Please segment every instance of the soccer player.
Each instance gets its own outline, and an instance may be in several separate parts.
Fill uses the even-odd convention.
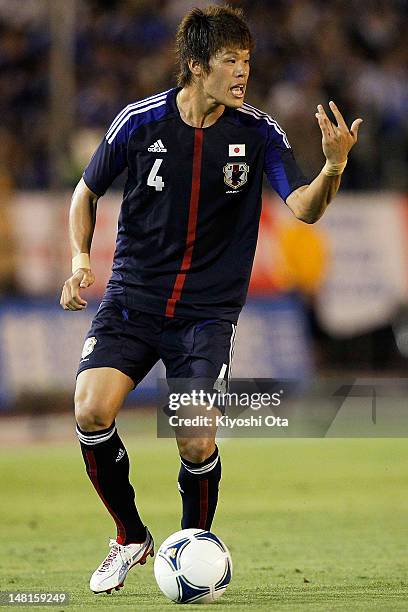
[[[316,113],[326,162],[321,172],[309,185],[297,166],[285,132],[272,117],[244,102],[249,74],[252,37],[240,11],[229,7],[215,6],[190,11],[183,19],[176,34],[179,66],[178,87],[126,106],[113,121],[74,191],[70,212],[70,239],[72,250],[72,275],[64,284],[60,303],[64,309],[75,311],[87,307],[80,291],[95,282],[89,258],[98,200],[122,171],[127,171],[112,272],[105,294],[86,339],[78,372],[75,399],[77,432],[88,476],[117,525],[117,538],[110,541],[110,552],[91,577],[90,588],[98,593],[121,587],[130,568],[153,555],[153,539],[136,508],[134,490],[129,481],[129,458],[114,421],[128,393],[133,390],[160,358],[164,363],[168,380],[211,381],[213,389],[228,380],[238,317],[245,300],[257,239],[264,171],[271,185],[299,220],[315,223],[336,194],[349,151],[356,142],[360,119],[355,120],[349,129],[333,101],[329,104],[336,121],[332,122],[320,104]],[[178,482],[182,500],[182,528],[210,528],[216,507],[221,468],[214,427],[199,437],[186,437],[176,434],[181,463]]]

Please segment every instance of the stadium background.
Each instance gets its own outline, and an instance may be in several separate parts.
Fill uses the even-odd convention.
[[[37,559],[44,512],[51,527],[59,522],[49,509],[52,504],[70,520],[63,502],[64,487],[73,485],[88,512],[79,531],[103,538],[108,522],[89,492],[76,451],[71,410],[75,370],[84,335],[108,277],[115,236],[121,181],[100,201],[92,257],[96,280],[88,312],[62,312],[58,307],[60,288],[70,270],[67,218],[70,194],[88,159],[113,117],[125,104],[174,85],[173,38],[177,23],[190,7],[209,4],[184,0],[56,0],[0,0],[0,211],[0,462],[2,486],[7,493],[2,524],[9,524],[11,514],[16,512],[15,541],[24,548],[29,540],[33,557]],[[408,354],[408,172],[408,91],[407,4],[405,0],[343,0],[284,0],[248,2],[230,2],[244,9],[258,44],[252,62],[248,102],[272,114],[286,130],[301,168],[312,178],[323,165],[319,131],[314,116],[316,104],[334,99],[349,123],[358,116],[364,117],[358,144],[351,154],[339,195],[318,225],[308,226],[295,221],[265,183],[261,230],[248,304],[240,322],[233,375],[242,377],[361,378],[403,380]],[[330,448],[298,442],[293,455],[283,441],[273,448],[260,439],[258,444],[233,440],[223,451],[232,473],[234,456],[239,461],[238,442],[251,454],[254,471],[266,453],[272,462],[291,457],[280,477],[259,471],[259,482],[269,482],[271,488],[288,487],[281,497],[255,501],[252,510],[260,516],[258,539],[263,537],[270,516],[314,499],[316,507],[309,538],[327,513],[340,511],[339,530],[347,540],[346,520],[361,534],[364,515],[374,530],[366,538],[379,537],[379,521],[393,520],[397,534],[407,502],[400,497],[406,482],[407,449],[404,441],[362,442],[354,446],[332,441]],[[158,369],[139,393],[131,397],[121,424],[133,448],[175,463],[174,450],[154,440],[154,424],[145,408],[150,403]],[[59,588],[54,580],[47,581],[22,561],[15,564],[13,586]],[[379,553],[374,582],[386,573],[389,584],[403,571],[395,539],[382,535],[383,545],[398,566],[382,564]],[[68,474],[56,497],[47,498],[50,459]],[[354,503],[337,505],[334,491],[324,495],[333,474],[321,466],[328,452],[341,498],[344,486]],[[174,494],[165,520],[156,511],[158,521],[177,529],[178,500]],[[301,606],[304,586],[293,586],[285,575],[282,601],[291,594]],[[279,517],[281,559],[284,567],[294,550],[288,550],[282,534],[290,527]],[[225,505],[235,503],[240,481],[230,476]],[[242,518],[238,513],[228,526],[220,520],[220,529],[233,539]],[[170,491],[166,472],[157,474],[159,490]],[[102,549],[95,546],[83,571],[89,570]],[[309,472],[305,490],[297,472],[303,464]],[[346,561],[332,584],[347,580]],[[28,508],[23,501],[38,488],[39,496]],[[267,577],[253,571],[254,584],[263,584]],[[339,556],[334,537],[328,558]],[[282,584],[278,567],[270,582]],[[258,601],[260,609],[268,605],[268,593]],[[141,476],[141,489],[148,487],[148,474]]]

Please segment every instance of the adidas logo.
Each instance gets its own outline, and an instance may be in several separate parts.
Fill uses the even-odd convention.
[[[149,152],[156,152],[154,153],[163,152],[167,152],[167,150],[161,140],[160,138],[159,140],[155,141],[148,149]]]
[[[115,462],[119,462],[125,455],[126,451],[124,449],[120,448],[118,454],[117,458],[116,458]]]

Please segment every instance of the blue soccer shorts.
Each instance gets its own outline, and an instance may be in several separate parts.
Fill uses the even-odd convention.
[[[88,369],[105,367],[115,368],[130,377],[136,387],[158,361],[162,359],[166,369],[166,376],[171,391],[175,381],[182,379],[185,384],[191,388],[203,388],[208,391],[225,391],[230,375],[236,331],[236,324],[225,320],[214,319],[202,320],[171,318],[130,309],[115,301],[103,301],[100,306],[86,337],[77,374]]]

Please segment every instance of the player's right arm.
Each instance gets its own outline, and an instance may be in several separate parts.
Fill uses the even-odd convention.
[[[87,302],[80,296],[80,289],[91,286],[95,279],[90,267],[89,256],[96,218],[96,209],[98,199],[103,196],[114,180],[127,167],[127,144],[129,136],[129,120],[132,116],[133,104],[120,112],[111,125],[84,171],[83,177],[79,182],[73,194],[70,210],[69,221],[69,232],[73,263],[73,275],[64,283],[60,303],[65,310],[81,310],[87,307]]]
[[[88,261],[95,225],[98,196],[90,190],[82,177],[74,191],[72,198],[69,215],[69,233],[72,256],[74,263],[76,257],[81,254],[88,255]],[[93,284],[95,278],[89,264],[82,263],[83,267],[79,267],[75,270],[75,263],[73,266],[73,273],[65,282],[63,286],[60,302],[63,309],[72,311],[85,309],[88,303],[80,296],[80,289],[88,287]],[[80,259],[86,259],[85,256]]]

